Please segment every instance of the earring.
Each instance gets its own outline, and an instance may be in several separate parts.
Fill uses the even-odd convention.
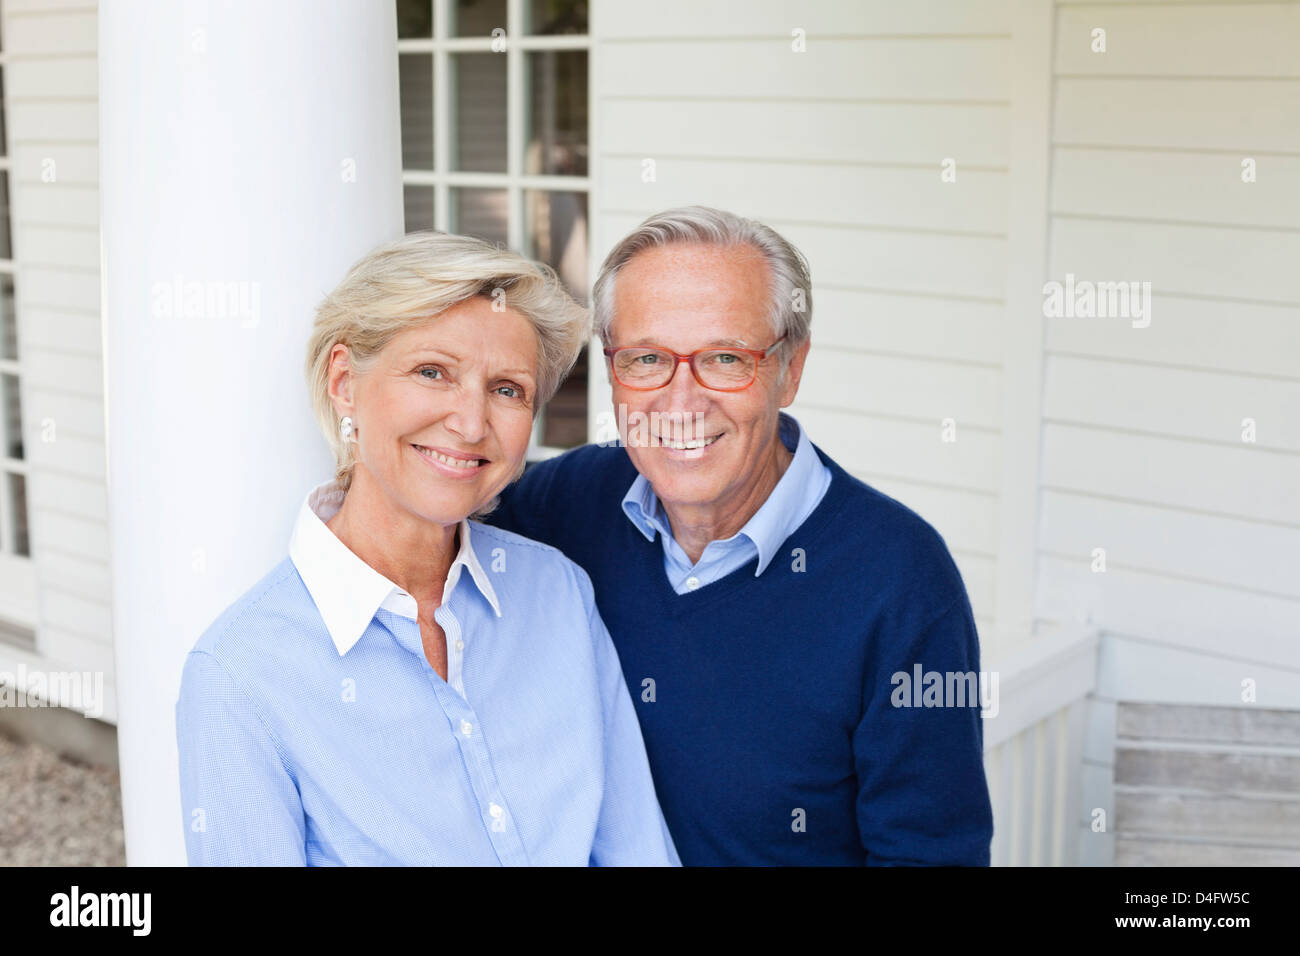
[[[340,436],[344,442],[351,440],[354,430],[353,422],[350,417],[345,416],[340,419],[339,426]]]

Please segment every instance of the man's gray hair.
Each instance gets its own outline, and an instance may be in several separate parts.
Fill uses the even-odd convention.
[[[748,245],[761,253],[769,268],[768,319],[775,337],[787,336],[778,350],[783,375],[792,354],[809,339],[812,307],[811,283],[808,265],[803,255],[787,240],[765,224],[725,211],[703,206],[686,206],[665,211],[649,217],[615,246],[604,260],[594,284],[593,307],[595,329],[606,347],[611,346],[610,333],[613,320],[614,286],[616,276],[623,266],[639,253],[651,248],[680,243],[699,243],[718,246]]]

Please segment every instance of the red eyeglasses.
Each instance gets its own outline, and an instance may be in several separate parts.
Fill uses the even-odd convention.
[[[680,354],[668,349],[651,346],[629,346],[603,349],[604,353],[610,360],[614,376],[621,385],[634,390],[653,390],[664,387],[671,382],[679,365],[684,362],[688,363],[697,382],[704,387],[722,391],[738,391],[749,387],[755,381],[759,363],[766,359],[786,336],[782,335],[765,350],[724,347],[700,349],[688,354]]]

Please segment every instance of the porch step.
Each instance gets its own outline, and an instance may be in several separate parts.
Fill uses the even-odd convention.
[[[1223,865],[1300,865],[1300,712],[1274,709],[1121,703],[1117,705],[1114,774],[1115,866]]]

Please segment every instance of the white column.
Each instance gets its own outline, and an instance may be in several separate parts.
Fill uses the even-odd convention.
[[[185,863],[173,711],[185,654],[218,614],[286,555],[293,519],[306,490],[332,473],[332,461],[310,414],[304,375],[305,345],[316,304],[363,252],[402,233],[396,26],[392,0],[225,0],[221,3],[105,0],[99,10],[102,265],[108,421],[109,500],[120,755],[128,864]]]

